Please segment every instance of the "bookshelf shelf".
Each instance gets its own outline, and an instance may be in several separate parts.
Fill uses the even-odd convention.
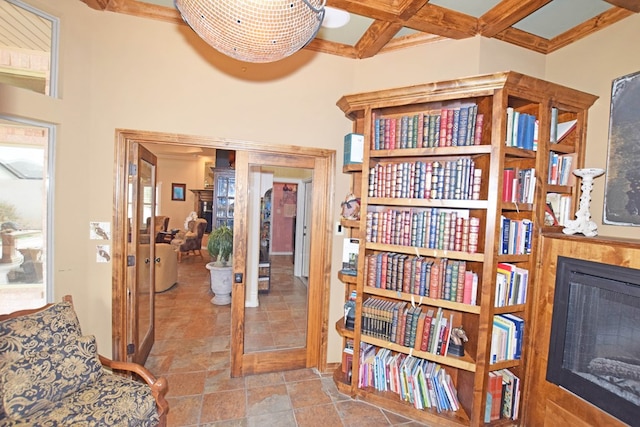
[[[513,147],[505,147],[505,156],[510,157],[517,158],[521,158],[536,159],[536,151]]]
[[[369,249],[380,251],[385,251],[415,255],[416,254],[427,257],[442,258],[452,258],[460,260],[482,262],[486,259],[483,253],[472,253],[456,251],[450,251],[426,248],[393,245],[367,242],[365,246]]]
[[[533,211],[534,209],[534,205],[530,203],[524,203],[506,202],[502,202],[501,209],[505,211],[514,211],[518,212],[523,211]]]
[[[541,230],[542,234],[546,234],[550,233],[557,234],[557,233],[562,234],[563,226],[543,226]]]
[[[338,320],[335,325],[336,331],[343,337],[352,339],[354,336],[354,331],[346,328],[345,325],[344,321],[344,317]]]
[[[343,227],[354,228],[359,228],[359,220],[353,220],[342,218],[340,219],[340,223]]]
[[[577,206],[578,184],[572,179],[568,185],[548,185],[555,152],[563,156],[572,169],[582,167],[588,110],[597,98],[589,94],[511,71],[481,76],[343,96],[337,104],[353,123],[353,132],[364,135],[363,163],[357,173],[352,173],[352,191],[360,196],[362,220],[352,229],[359,239],[357,278],[346,287],[345,300],[354,291],[356,312],[354,331],[348,337],[337,323],[336,327],[343,340],[354,339],[350,393],[382,408],[434,425],[452,426],[520,425],[518,414],[503,414],[499,405],[503,400],[502,387],[496,387],[496,375],[503,377],[509,390],[519,390],[520,408],[527,400],[528,355],[536,340],[531,336],[532,298],[521,304],[495,307],[496,302],[522,302],[522,289],[531,290],[535,283],[538,237],[544,223],[547,193],[557,193],[573,198],[564,202],[572,215]],[[440,409],[415,410],[413,402],[403,402],[397,392],[378,392],[380,378],[367,376],[375,363],[407,365],[418,369],[444,369],[457,396],[446,396]],[[451,355],[451,330],[466,334],[463,357]],[[571,122],[573,127],[559,143],[551,143],[557,124]],[[425,335],[430,349],[449,344],[447,357],[424,351]],[[459,293],[477,288],[477,294],[460,304]],[[514,347],[499,347],[495,337],[519,343]],[[492,354],[509,359],[491,365]],[[390,289],[418,290],[423,296]],[[528,203],[502,202],[504,191],[506,200],[524,200]],[[465,281],[458,275],[463,267]],[[428,273],[430,286],[427,293],[426,284]],[[473,285],[467,288],[469,274]],[[412,380],[420,382],[419,373]]]
[[[522,361],[517,359],[513,359],[511,360],[507,360],[494,363],[490,365],[490,370],[493,371],[512,368],[520,366],[521,362]]]
[[[428,425],[448,426],[469,425],[469,419],[467,414],[463,408],[455,412],[439,412],[429,409],[420,411],[415,409],[407,402],[399,400],[398,396],[388,392],[381,392],[369,387],[362,390],[363,394],[368,402],[375,405],[386,407],[389,411],[401,414],[405,414],[410,413],[415,419]]]
[[[574,186],[562,185],[552,185],[548,184],[547,187],[547,192],[551,192],[565,194],[573,194],[574,190]]]
[[[345,274],[341,271],[338,272],[338,277],[343,283],[352,284],[356,284],[357,282],[357,276],[349,275],[350,274]]]
[[[342,393],[347,394],[351,394],[351,384],[348,375],[342,372],[342,365],[340,364],[337,369],[333,373],[333,379],[338,389]]]
[[[470,372],[476,372],[476,365],[472,358],[466,353],[463,357],[449,356],[443,356],[421,351],[406,347],[369,336],[363,335],[361,337],[361,341],[374,345],[381,348],[387,348],[394,351],[428,360],[444,365],[461,369]]]
[[[529,255],[509,254],[505,254],[507,255],[499,255],[497,256],[498,262],[515,263],[520,263],[529,261],[531,256]]]
[[[524,312],[527,305],[523,304],[518,304],[516,305],[509,305],[501,307],[494,307],[494,314],[515,313]]]
[[[471,209],[488,209],[488,202],[485,200],[462,200],[440,199],[432,199],[428,200],[424,199],[387,198],[369,198],[367,203],[371,206],[375,205],[396,206],[434,208],[445,208],[458,209],[462,208]]]
[[[347,173],[360,172],[362,171],[362,164],[345,164],[347,165],[343,165],[343,173]]]
[[[549,150],[554,152],[566,154],[570,154],[575,152],[575,147],[572,145],[563,143],[559,143],[557,144],[552,144],[549,146]]]
[[[473,145],[475,146],[453,147],[412,148],[395,150],[371,150],[370,155],[372,159],[390,158],[407,157],[422,157],[427,156],[431,157],[442,156],[453,156],[468,155],[489,154],[491,151],[491,145]]]
[[[381,296],[415,303],[417,304],[443,308],[467,313],[478,314],[480,313],[480,306],[471,305],[444,300],[431,298],[407,293],[377,288],[369,286],[365,286],[363,292],[367,294]]]

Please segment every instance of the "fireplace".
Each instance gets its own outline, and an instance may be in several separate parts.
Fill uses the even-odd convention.
[[[640,401],[640,270],[595,262],[558,256],[550,342],[546,380],[571,392],[624,422],[631,425],[638,425]]]

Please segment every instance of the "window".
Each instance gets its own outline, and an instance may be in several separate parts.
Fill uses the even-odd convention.
[[[8,118],[0,116],[0,229],[2,258],[0,258],[0,313],[7,313],[15,310],[42,306],[52,297],[51,282],[48,267],[50,263],[51,197],[49,193],[52,164],[51,148],[55,129],[51,126]]]
[[[57,96],[57,69],[59,20],[19,0],[2,0],[0,4],[0,54],[2,60],[0,64],[0,82],[55,97]]]

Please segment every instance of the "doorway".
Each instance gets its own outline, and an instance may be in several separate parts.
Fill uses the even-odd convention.
[[[176,148],[204,147],[250,153],[259,153],[266,159],[288,156],[289,160],[298,158],[311,159],[314,171],[314,177],[323,183],[314,196],[314,205],[320,207],[315,226],[318,230],[314,236],[314,247],[318,256],[317,279],[310,285],[309,292],[318,303],[309,314],[309,332],[307,336],[307,349],[306,366],[324,370],[326,366],[326,351],[327,339],[326,334],[328,317],[331,223],[332,201],[328,198],[333,192],[333,177],[335,169],[335,154],[333,150],[287,146],[277,146],[239,141],[235,142],[224,141],[214,138],[205,138],[161,133],[118,130],[116,155],[117,169],[115,187],[114,232],[114,254],[121,254],[114,263],[113,280],[113,357],[118,360],[126,360],[126,348],[129,338],[125,327],[131,315],[127,308],[127,298],[128,292],[125,279],[127,272],[126,259],[126,218],[124,214],[126,206],[127,194],[126,186],[129,160],[127,156],[129,145],[136,143],[172,145]],[[240,220],[235,228],[234,272],[246,278],[245,264],[241,259],[246,256],[246,225]],[[253,372],[266,372],[266,369],[278,369],[266,358],[262,358],[262,363],[251,363],[252,368],[238,370],[235,375],[242,375]],[[244,325],[234,321],[232,325],[232,337],[244,343],[243,338],[238,338],[238,331],[243,331]],[[244,300],[244,282],[234,284],[234,298],[241,293]],[[240,203],[242,197],[246,197],[247,187],[239,183],[237,190]],[[242,353],[237,353],[237,346],[232,353],[232,357],[242,357]],[[238,218],[245,219],[247,215],[237,214]]]

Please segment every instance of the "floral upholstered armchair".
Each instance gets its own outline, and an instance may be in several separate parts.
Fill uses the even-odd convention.
[[[62,426],[73,425],[96,426],[165,426],[169,406],[164,397],[169,386],[164,378],[156,378],[142,366],[134,363],[112,361],[97,354],[95,336],[82,335],[79,323],[69,297],[65,301],[48,305],[40,309],[28,310],[0,316],[0,425],[9,427],[16,426]]]

